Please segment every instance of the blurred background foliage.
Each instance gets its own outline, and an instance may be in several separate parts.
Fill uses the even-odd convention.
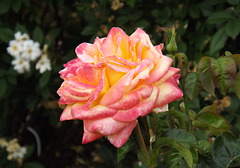
[[[79,0],[44,0],[40,1],[34,0],[0,0],[0,101],[1,105],[0,112],[0,138],[12,139],[17,138],[20,144],[27,147],[28,156],[21,162],[10,161],[6,159],[7,154],[5,150],[0,147],[0,167],[10,168],[19,165],[25,168],[34,167],[64,167],[68,168],[79,167],[113,167],[117,164],[116,150],[103,139],[86,145],[81,145],[82,131],[82,121],[59,122],[59,117],[62,111],[57,104],[59,98],[56,93],[62,81],[57,73],[63,68],[63,64],[76,57],[74,50],[76,46],[83,42],[92,42],[95,37],[104,37],[113,26],[121,27],[129,36],[138,27],[144,29],[149,35],[154,45],[164,42],[166,44],[168,39],[163,31],[164,27],[175,26],[177,35],[178,52],[185,52],[191,62],[189,71],[193,70],[202,56],[210,56],[216,58],[227,50],[233,53],[240,53],[240,0],[205,0],[201,1],[181,0]],[[18,74],[11,65],[12,58],[6,51],[9,41],[14,39],[14,33],[18,31],[28,33],[33,40],[39,42],[42,49],[44,44],[48,45],[47,55],[51,60],[52,70],[41,74],[32,67],[28,73]],[[239,99],[235,96],[222,97],[217,95],[211,98],[206,92],[201,92],[200,96],[192,100],[189,107],[196,112],[210,104],[216,104],[229,122],[235,134],[239,139],[240,128]],[[128,159],[120,162],[119,167],[142,167],[134,154],[127,154]],[[39,150],[36,140],[36,136],[28,129],[32,127],[41,139],[41,154],[38,155]]]

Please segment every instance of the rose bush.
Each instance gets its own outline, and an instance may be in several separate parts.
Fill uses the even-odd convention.
[[[153,46],[148,35],[143,30],[139,28],[130,36],[126,35],[124,31],[119,28],[112,28],[106,38],[96,38],[93,44],[85,43],[80,44],[76,49],[77,58],[64,65],[64,69],[60,71],[61,77],[64,81],[57,92],[60,97],[59,104],[66,106],[61,116],[60,121],[78,119],[83,120],[84,126],[84,133],[82,143],[87,143],[95,140],[103,136],[107,136],[108,140],[116,147],[122,146],[128,139],[136,125],[138,123],[137,118],[148,114],[152,111],[157,113],[169,110],[167,104],[183,96],[182,92],[177,86],[180,75],[176,74],[180,69],[170,67],[172,60],[168,57],[163,55],[161,51],[164,44]]]

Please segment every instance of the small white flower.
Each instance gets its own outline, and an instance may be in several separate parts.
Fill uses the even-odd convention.
[[[28,59],[30,59],[32,61],[36,60],[41,54],[41,49],[40,51],[39,43],[37,42],[35,42],[31,40],[27,40],[23,42],[23,48],[22,57]]]
[[[14,67],[14,71],[15,69],[18,73],[22,73],[27,72],[30,70],[30,63],[29,61],[25,59],[20,57],[16,57],[12,62],[12,65],[14,65],[13,69]]]
[[[18,31],[18,32],[15,33],[14,36],[17,41],[24,41],[29,39],[29,35],[25,33],[21,34],[22,33]]]
[[[22,42],[17,41],[15,40],[11,40],[9,43],[9,47],[7,47],[7,50],[10,55],[14,57],[19,57],[22,51]]]
[[[40,71],[40,73],[43,73],[48,70],[50,71],[51,69],[51,65],[50,61],[47,57],[47,55],[43,54],[40,59],[37,63],[35,67],[36,69]]]
[[[21,158],[19,159],[23,159],[23,158],[27,151],[26,152],[26,147],[21,147],[19,148],[12,153],[13,159],[17,160],[17,159]]]

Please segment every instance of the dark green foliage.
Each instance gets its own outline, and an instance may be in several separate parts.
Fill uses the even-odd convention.
[[[21,167],[30,168],[56,167],[60,168],[91,167],[145,168],[144,164],[138,162],[138,158],[145,161],[146,165],[153,166],[175,168],[195,167],[200,168],[240,167],[239,139],[240,131],[240,116],[239,112],[240,106],[240,55],[224,51],[228,50],[234,53],[240,53],[239,47],[240,41],[240,0],[205,0],[201,1],[181,0],[122,0],[115,4],[116,0],[44,0],[40,1],[34,0],[0,0],[0,101],[1,105],[0,114],[0,137],[12,138],[17,137],[22,145],[27,145],[27,152],[21,166],[15,161],[8,161],[5,148],[0,148],[0,167],[9,168]],[[137,153],[138,148],[135,133],[124,146],[117,150],[102,139],[87,146],[81,144],[83,125],[79,122],[67,123],[59,123],[59,117],[63,109],[57,107],[59,98],[56,93],[62,81],[58,73],[63,68],[63,64],[76,57],[74,50],[81,42],[93,42],[96,36],[105,37],[113,26],[121,27],[129,35],[139,27],[145,30],[149,34],[154,46],[163,42],[165,46],[163,53],[173,59],[172,66],[179,68],[181,76],[180,81],[180,87],[184,92],[184,98],[169,105],[170,112],[157,114],[152,113],[146,117],[147,127],[144,131],[144,136],[150,135],[151,141],[145,138],[146,143],[149,150],[150,159],[144,157],[143,153]],[[14,70],[11,64],[13,59],[6,51],[9,42],[17,31],[28,33],[33,40],[39,42],[42,49],[46,43],[48,47],[47,52],[52,64],[52,70],[41,74],[32,67],[29,73],[19,74]],[[42,155],[37,158],[37,147],[35,137],[26,129],[30,126],[34,128],[40,136],[42,144]],[[224,95],[230,97],[230,105],[221,109],[223,102]],[[196,63],[195,71],[190,72],[189,68],[190,62]],[[167,28],[175,26],[176,32]]]

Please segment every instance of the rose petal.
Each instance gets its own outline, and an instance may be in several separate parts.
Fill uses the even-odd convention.
[[[94,90],[95,89],[90,88],[92,89],[88,88],[84,88],[78,89],[80,88],[75,88],[70,85],[66,82],[63,82],[61,86],[58,90],[57,92],[61,97],[64,96],[65,93],[69,93],[71,95],[79,97],[89,97],[90,95]]]
[[[69,120],[75,119],[74,118],[71,113],[71,109],[73,105],[74,104],[68,104],[65,108],[60,117],[60,121]]]
[[[75,96],[71,94],[66,90],[63,88],[59,88],[57,92],[60,97],[61,95],[61,100],[62,98],[61,102],[58,103],[63,104],[70,104],[80,102],[84,102],[88,100],[90,96],[90,95],[83,97],[81,97]]]
[[[103,135],[97,132],[92,133],[88,131],[87,132],[87,128],[86,130],[84,126],[84,131],[82,140],[82,144],[85,144],[93,141],[103,136]]]
[[[140,101],[141,97],[142,98],[144,99],[149,97],[150,96],[151,96],[153,89],[152,85],[142,85],[142,86],[129,93],[128,93],[121,98],[120,100],[115,103],[108,105],[109,108],[112,108],[118,110],[127,110],[132,108],[137,105]]]
[[[148,35],[142,29],[138,28],[130,37],[129,39],[130,43],[130,46],[137,46],[139,47],[137,51],[135,48],[135,52],[139,53],[137,54],[141,53],[141,58],[142,60],[146,58],[147,58],[151,59],[154,63],[154,65],[156,61],[158,61],[161,56],[160,54],[152,44],[150,39]],[[140,41],[140,45],[136,45],[139,43]]]
[[[164,105],[160,107],[154,108],[152,111],[156,113],[159,113],[168,111],[168,104],[167,104],[165,105]]]
[[[110,117],[101,119],[93,120],[84,120],[84,124],[86,129],[90,132],[98,132],[104,135],[110,135],[120,131],[121,130],[125,128],[129,125],[129,122],[120,122],[115,120]]]
[[[136,119],[140,116],[144,116],[150,113],[154,107],[156,102],[158,98],[159,92],[159,88],[155,86],[153,89],[151,96],[149,98],[141,100],[139,103],[139,104],[128,110],[120,110],[112,117],[114,120],[121,121],[131,121]]]
[[[159,87],[160,91],[159,94],[155,107],[156,108],[167,104],[182,97],[183,95],[182,91],[177,87],[170,82],[166,81],[168,82],[165,82],[161,85]]]
[[[100,101],[100,104],[106,106],[112,104],[121,99],[124,93],[125,88],[130,84],[133,78],[134,72],[135,74],[135,69],[132,69],[112,86],[108,91],[102,98]]]
[[[128,40],[129,36],[121,29],[116,27],[113,27],[108,34],[107,38],[104,39],[102,43],[101,50],[103,53],[104,57],[111,56],[115,56],[113,55],[119,56],[125,58],[123,57],[128,57]]]
[[[76,47],[75,51],[77,56],[81,61],[81,62],[86,63],[92,63],[99,60],[100,59],[99,56],[100,52],[98,48],[98,45],[86,43],[81,43],[80,45]],[[98,42],[97,40],[96,42]],[[97,59],[96,57],[97,55]]]
[[[71,112],[73,117],[77,119],[85,120],[94,119],[98,119],[113,116],[117,111],[117,110],[109,108],[105,106],[99,105],[97,105],[88,109],[82,109],[82,104],[75,103],[71,110]]]
[[[157,64],[154,68],[150,73],[149,76],[150,77],[143,82],[145,83],[153,83],[159,80],[166,75],[170,67],[172,60],[172,59],[166,56],[162,56]]]
[[[136,69],[137,73],[138,73],[136,77],[134,77],[134,78],[129,86],[126,87],[125,91],[128,92],[135,88],[136,86],[141,84],[140,79],[145,79],[149,78],[149,74],[151,70],[152,70],[154,66],[152,62],[150,62],[152,61],[148,59],[144,59],[139,65]]]
[[[166,74],[158,81],[153,84],[160,86],[158,85],[160,85],[173,76],[178,72],[181,70],[177,68],[170,67],[167,73],[168,74]]]
[[[133,130],[137,124],[138,123],[136,119],[135,121],[132,122],[128,125],[129,126],[120,131],[114,134],[110,135],[107,136],[109,141],[116,147],[118,148],[122,146],[122,145],[126,143]]]

